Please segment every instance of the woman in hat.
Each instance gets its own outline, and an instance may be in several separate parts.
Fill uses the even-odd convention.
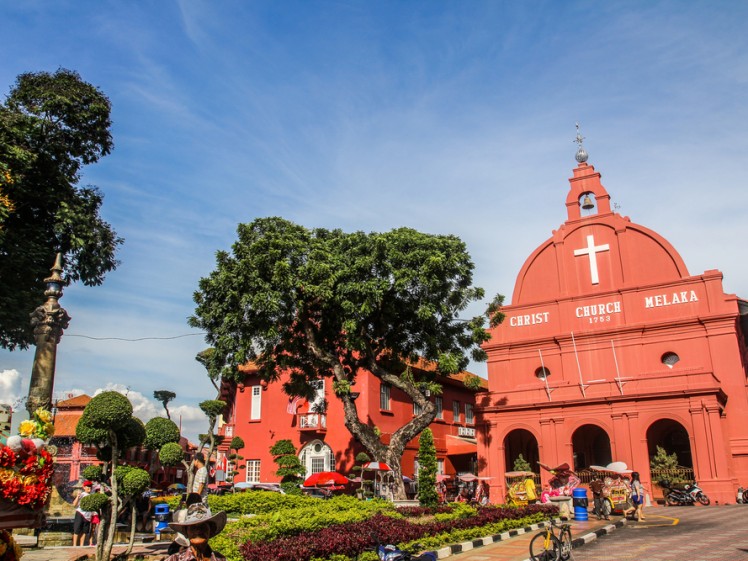
[[[208,544],[208,540],[221,532],[225,526],[227,518],[225,512],[219,512],[213,515],[210,510],[204,503],[200,502],[189,506],[183,522],[173,522],[168,525],[176,532],[185,536],[189,542],[189,547],[168,557],[164,561],[225,561],[225,557],[213,551]]]

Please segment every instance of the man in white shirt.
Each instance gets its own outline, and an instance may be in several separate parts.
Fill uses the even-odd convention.
[[[207,486],[208,480],[208,472],[205,463],[205,456],[201,453],[197,453],[194,459],[194,463],[197,469],[194,478],[191,492],[199,494],[205,503],[207,498],[208,490]]]

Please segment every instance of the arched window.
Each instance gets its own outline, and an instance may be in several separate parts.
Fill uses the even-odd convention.
[[[673,352],[668,352],[663,354],[661,358],[661,362],[665,365],[671,368],[680,360],[679,356]]]
[[[299,454],[299,460],[306,470],[306,476],[325,471],[334,471],[334,454],[329,445],[319,440],[314,440],[303,447]]]
[[[540,380],[545,380],[549,377],[551,373],[550,370],[544,367],[538,367],[535,372],[535,376]]]

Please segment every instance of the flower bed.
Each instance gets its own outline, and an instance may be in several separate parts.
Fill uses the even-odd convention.
[[[282,561],[300,561],[354,558],[359,555],[362,561],[371,556],[371,552],[365,552],[378,542],[397,544],[406,546],[415,542],[432,549],[449,544],[503,532],[547,519],[558,511],[555,507],[543,505],[531,505],[523,507],[500,507],[496,506],[476,507],[457,505],[432,509],[407,508],[395,509],[392,504],[385,501],[361,501],[347,497],[339,497],[328,501],[315,500],[311,505],[278,510],[229,524],[222,534],[213,539],[210,544],[232,561],[263,561],[267,559]]]

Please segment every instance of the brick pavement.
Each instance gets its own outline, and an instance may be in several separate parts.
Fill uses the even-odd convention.
[[[746,529],[748,518],[748,504],[704,507],[696,506],[647,509],[645,523],[631,523],[615,535],[602,537],[584,548],[574,552],[574,561],[748,561],[748,533]]]

